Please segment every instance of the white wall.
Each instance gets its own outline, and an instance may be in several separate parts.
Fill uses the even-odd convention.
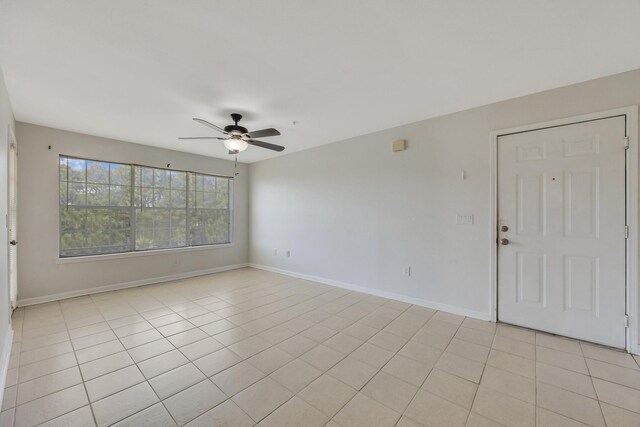
[[[0,69],[0,222],[0,266],[0,397],[4,388],[5,370],[8,365],[8,351],[10,344],[9,340],[11,336],[8,273],[7,250],[8,246],[7,231],[4,222],[7,212],[7,193],[8,163],[7,159],[8,150],[9,128],[14,129],[15,125],[14,118],[2,72]]]
[[[248,196],[249,168],[243,164],[238,164],[238,174],[234,183],[234,241],[232,246],[158,253],[147,252],[142,256],[104,256],[90,262],[59,262],[58,257],[58,171],[60,154],[109,161],[164,167],[170,162],[172,168],[234,176],[234,162],[81,134],[18,122],[16,127],[19,150],[18,161],[18,299],[22,304],[39,301],[49,296],[67,293],[71,294],[107,286],[131,283],[152,282],[158,278],[242,264],[248,262]]]
[[[433,305],[489,319],[490,277],[489,241],[491,232],[490,203],[490,131],[616,108],[640,103],[640,70],[626,73],[511,100],[419,122],[256,163],[251,165],[250,221],[251,263],[425,300]],[[406,152],[392,153],[390,145],[394,139],[407,139],[409,148]],[[474,214],[474,225],[456,225],[456,213]],[[403,276],[403,266],[411,265],[411,277]],[[468,177],[464,180],[460,177],[464,169]],[[285,250],[291,250],[291,258],[286,257]]]

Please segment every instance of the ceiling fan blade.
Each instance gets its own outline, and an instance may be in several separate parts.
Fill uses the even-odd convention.
[[[225,140],[228,138],[216,137],[180,137],[177,139],[184,140],[195,140],[208,139]]]
[[[248,144],[268,149],[280,152],[284,150],[286,148],[285,147],[261,141],[253,140],[245,140]]]
[[[205,120],[197,118],[193,118],[193,120],[206,126],[224,134],[228,134],[223,129]]]
[[[281,135],[281,133],[277,130],[273,128],[267,128],[269,129],[265,129],[256,131],[252,131],[246,134],[249,138],[257,138],[275,136]]]

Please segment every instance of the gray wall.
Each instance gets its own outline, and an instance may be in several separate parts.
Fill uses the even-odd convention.
[[[0,218],[6,218],[7,212],[7,178],[8,174],[7,165],[9,128],[14,129],[15,125],[13,114],[1,69],[0,71]],[[4,353],[4,345],[10,329],[10,312],[8,276],[7,249],[7,229],[3,223],[0,227],[0,355]],[[4,363],[8,363],[8,361],[2,360],[0,366]]]
[[[133,282],[245,263],[248,261],[248,198],[249,168],[243,164],[238,164],[239,175],[234,182],[234,244],[230,247],[215,247],[204,249],[158,253],[147,252],[142,256],[98,257],[95,261],[64,263],[58,262],[58,158],[59,154],[109,161],[164,167],[170,162],[172,168],[233,176],[235,164],[231,161],[212,158],[65,131],[19,122],[16,127],[19,147],[18,176],[19,243],[18,248],[18,300],[22,300],[69,292],[88,290],[99,287]]]
[[[490,289],[490,260],[489,245],[491,228],[490,207],[490,131],[622,107],[640,103],[640,70],[630,72],[527,96],[415,123],[256,163],[251,165],[250,258],[253,263],[416,298],[454,307],[465,313],[489,317]],[[408,140],[408,151],[391,153],[391,141],[401,138]],[[474,225],[456,225],[457,213],[474,214]],[[403,266],[411,266],[411,277],[403,276]],[[291,250],[291,257],[286,257],[285,250]],[[468,178],[462,180],[462,170]]]

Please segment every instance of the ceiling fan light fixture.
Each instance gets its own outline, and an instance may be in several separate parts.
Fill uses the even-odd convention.
[[[229,139],[224,140],[224,146],[230,151],[237,152],[241,152],[247,149],[249,144],[245,141],[241,139],[235,138],[231,138]]]

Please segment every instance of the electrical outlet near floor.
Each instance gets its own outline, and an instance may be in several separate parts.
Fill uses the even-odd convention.
[[[289,250],[286,251],[286,256],[289,257],[291,256],[291,251]]]
[[[409,266],[404,266],[403,269],[403,275],[409,277],[411,276],[411,267]]]
[[[274,249],[273,251],[273,255],[276,256],[277,256],[278,252],[277,249]]]

